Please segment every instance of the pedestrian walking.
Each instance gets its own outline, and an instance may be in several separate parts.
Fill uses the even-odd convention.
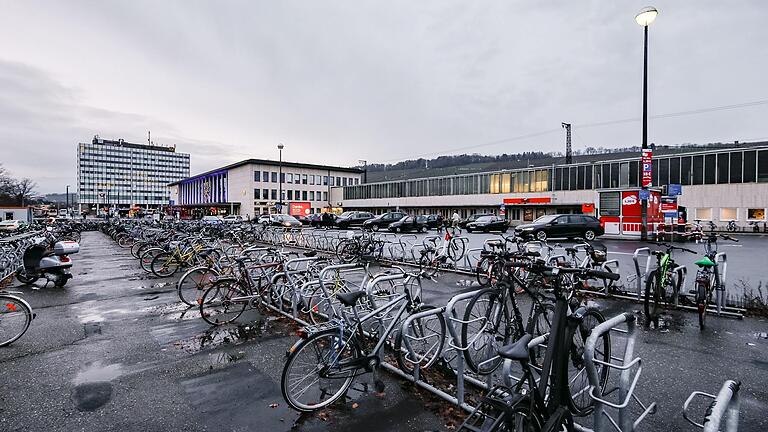
[[[452,225],[454,228],[458,227],[458,225],[460,221],[460,217],[456,210],[453,214],[451,220]]]

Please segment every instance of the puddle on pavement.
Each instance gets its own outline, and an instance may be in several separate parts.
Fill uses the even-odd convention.
[[[88,337],[96,335],[102,335],[102,325],[98,322],[88,322],[83,324],[85,337]]]
[[[760,339],[768,339],[768,332],[760,332],[754,334],[755,338]]]
[[[210,365],[209,368],[212,369],[218,366],[225,365],[239,361],[245,358],[246,355],[244,351],[238,351],[236,352],[225,352],[213,353],[209,354]]]
[[[109,381],[122,375],[127,371],[121,363],[109,364],[105,365],[99,360],[88,365],[75,376],[73,383],[77,385],[88,382]]]
[[[667,333],[671,331],[678,332],[682,332],[685,326],[685,319],[679,315],[675,316],[667,314],[661,314],[658,319],[657,324],[652,324],[649,328],[657,330],[662,333]]]
[[[124,374],[125,370],[122,364],[118,363],[104,365],[102,362],[98,361],[88,365],[76,375],[73,381],[74,386],[71,393],[71,397],[74,405],[79,411],[93,411],[104,405],[111,399],[113,388],[110,381]]]

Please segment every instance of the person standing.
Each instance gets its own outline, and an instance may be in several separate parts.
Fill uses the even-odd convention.
[[[460,221],[460,217],[457,211],[454,210],[451,220],[452,225],[454,228],[458,227],[458,225]]]

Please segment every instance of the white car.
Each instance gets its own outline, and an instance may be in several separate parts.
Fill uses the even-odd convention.
[[[0,231],[12,231],[17,230],[27,224],[25,222],[21,220],[7,220],[5,221],[0,222]]]
[[[228,215],[223,218],[223,221],[226,222],[231,223],[242,222],[243,220],[242,216],[238,215]]]
[[[213,224],[217,224],[222,223],[222,218],[218,216],[203,216],[202,220],[204,223]]]

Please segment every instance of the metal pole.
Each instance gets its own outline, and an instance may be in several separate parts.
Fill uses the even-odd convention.
[[[278,200],[278,204],[280,207],[279,213],[282,213],[283,200],[282,197],[282,155],[283,144],[278,144],[279,154],[279,172],[278,179],[279,187]]]
[[[647,139],[647,75],[648,53],[648,26],[644,25],[644,51],[643,74],[643,101],[642,124],[642,140],[641,147],[643,150],[648,148]],[[647,216],[647,199],[641,199],[641,240],[645,241],[648,237]],[[643,185],[642,189],[647,191],[647,186]]]
[[[66,212],[67,216],[70,216],[69,205],[69,185],[67,185],[66,188]]]

